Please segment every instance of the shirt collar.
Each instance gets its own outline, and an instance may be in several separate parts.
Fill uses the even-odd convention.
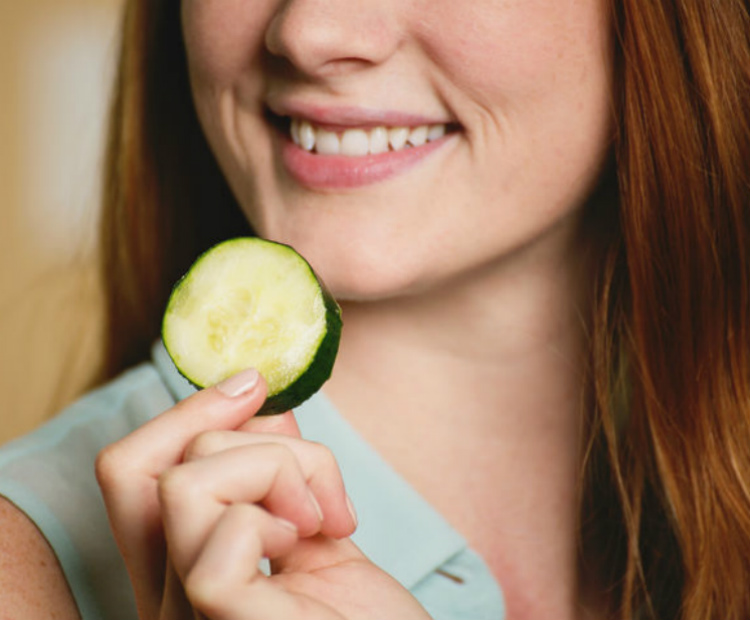
[[[366,556],[409,590],[451,558],[467,548],[467,543],[424,498],[419,495],[347,422],[323,393],[319,392],[294,412],[304,438],[326,445],[334,454],[340,467],[346,487],[358,514],[359,525],[352,538]],[[153,349],[153,362],[162,379],[176,400],[180,400],[197,391],[176,369],[162,343],[158,341]]]

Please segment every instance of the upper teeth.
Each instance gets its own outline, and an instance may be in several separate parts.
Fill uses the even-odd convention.
[[[413,146],[419,146],[442,137],[446,132],[446,124],[426,125],[414,127],[378,127],[371,129],[351,129],[338,133],[316,127],[306,120],[292,119],[291,126],[291,136],[294,143],[307,151],[328,155],[362,156],[400,150]]]

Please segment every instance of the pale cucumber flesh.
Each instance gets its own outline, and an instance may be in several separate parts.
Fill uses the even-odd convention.
[[[210,386],[248,367],[257,368],[267,381],[269,397],[281,394],[294,383],[307,385],[306,389],[316,389],[328,378],[338,346],[340,327],[340,311],[303,258],[287,246],[253,238],[242,238],[223,242],[202,255],[174,289],[165,313],[162,333],[165,345],[180,372],[199,387]],[[291,400],[281,398],[282,403],[294,402],[311,394],[295,394]],[[318,351],[325,342],[324,357]]]

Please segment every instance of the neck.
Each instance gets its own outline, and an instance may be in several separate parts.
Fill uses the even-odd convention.
[[[540,439],[539,427],[578,425],[585,322],[583,309],[588,305],[585,260],[569,251],[561,261],[562,248],[574,245],[569,239],[519,251],[512,259],[505,258],[418,294],[371,302],[342,302],[345,324],[337,366],[326,391],[336,402],[341,401],[343,413],[357,424],[379,429],[392,420],[402,432],[412,426],[423,432],[425,421],[433,428],[459,424],[466,433],[494,430],[518,439],[525,437]],[[362,394],[378,395],[376,399],[365,402]],[[398,404],[402,410],[382,406],[388,403]]]
[[[505,590],[510,617],[564,618],[560,610],[568,608],[570,617],[580,617],[577,577],[577,523],[584,325],[580,309],[587,302],[583,260],[560,260],[560,253],[529,250],[527,255],[476,270],[471,276],[419,295],[376,302],[343,304],[345,326],[337,367],[325,391],[355,428],[429,501],[452,523],[485,558]]]

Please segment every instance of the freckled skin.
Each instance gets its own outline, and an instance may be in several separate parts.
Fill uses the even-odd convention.
[[[76,605],[53,550],[34,524],[12,504],[0,497],[0,522],[4,536],[0,544],[0,591],[2,595],[3,618],[55,618],[61,620],[80,620]]]

